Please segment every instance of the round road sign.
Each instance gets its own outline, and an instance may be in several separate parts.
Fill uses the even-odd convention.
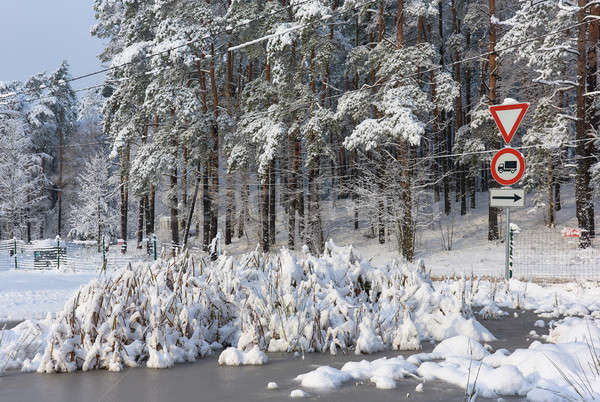
[[[491,163],[491,172],[493,177],[499,184],[507,186],[514,184],[520,180],[525,170],[525,161],[523,155],[513,148],[504,148],[495,154]]]

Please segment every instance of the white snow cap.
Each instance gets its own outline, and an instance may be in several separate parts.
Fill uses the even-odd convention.
[[[243,365],[262,365],[266,363],[268,359],[265,353],[261,351],[257,345],[255,345],[254,348],[247,352],[245,352],[236,348],[229,347],[222,352],[219,357],[218,361],[219,365],[232,365],[236,366]]]
[[[503,102],[504,105],[513,104],[514,104],[521,103],[516,100],[512,98],[505,98]]]
[[[292,391],[291,390],[290,397],[293,398],[304,398],[309,396],[309,394],[300,389],[296,389]]]

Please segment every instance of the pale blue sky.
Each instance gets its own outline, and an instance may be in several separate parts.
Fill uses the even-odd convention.
[[[102,42],[88,33],[94,22],[93,0],[0,0],[0,81],[23,80],[38,72],[55,70],[64,58],[70,63],[72,76],[84,74],[101,68],[97,55],[102,51]],[[84,80],[73,82],[72,86],[76,89],[102,82],[104,76],[97,76]]]

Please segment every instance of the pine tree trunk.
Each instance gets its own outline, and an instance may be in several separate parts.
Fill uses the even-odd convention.
[[[275,245],[276,241],[276,232],[275,228],[276,220],[276,163],[275,159],[272,159],[270,164],[269,173],[269,237],[271,245]]]
[[[308,234],[306,240],[309,244],[310,249],[313,254],[318,255],[322,254],[324,241],[321,222],[319,193],[317,180],[319,176],[319,159],[318,157],[310,163],[314,167],[309,167],[308,188],[309,186],[308,215]]]
[[[554,194],[554,180],[555,182],[554,174],[554,170],[551,156],[549,156],[549,162],[550,162],[547,166],[547,203],[548,201],[547,210],[547,226],[551,228],[555,226],[555,217]]]
[[[154,231],[152,225],[152,216],[150,200],[150,196],[149,194],[145,194],[143,199],[144,201],[145,220],[146,224],[145,233],[146,238],[150,239]]]
[[[359,195],[356,190],[352,192],[352,197],[354,208],[354,230],[358,232],[359,226]],[[357,188],[358,186],[358,154],[356,150],[354,150],[352,158],[353,160],[352,171],[354,187]]]
[[[215,59],[214,44],[211,43],[211,59],[209,72],[209,76],[212,89],[213,103],[213,113],[215,120],[211,126],[212,142],[212,149],[210,154],[212,179],[211,192],[210,221],[210,236],[211,240],[217,236],[218,230],[218,216],[219,182],[219,134],[216,120],[217,120],[219,113],[219,106],[218,89],[215,76]]]
[[[260,199],[261,207],[261,213],[262,231],[261,235],[262,245],[263,252],[268,252],[270,249],[269,222],[269,185],[268,172],[262,177],[262,184],[261,201]]]
[[[100,201],[98,198],[97,205],[97,218],[98,216],[97,225],[97,251],[98,253],[102,252],[102,220],[100,219],[101,213],[101,206]]]
[[[448,125],[443,131],[443,139],[441,143],[442,163],[442,178],[444,197],[444,212],[447,217],[451,214],[451,203],[450,199],[451,195],[450,185],[450,181],[449,160],[447,156],[449,153],[448,145],[449,132],[450,128]],[[446,115],[445,111],[442,115],[442,120],[445,121],[446,119]]]
[[[144,198],[140,196],[138,207],[138,218],[137,241],[137,246],[136,244],[137,249],[141,249],[142,247],[144,224],[145,211]]]
[[[300,151],[300,145],[293,133],[289,135],[289,146],[292,151],[293,155],[291,166],[291,172],[288,179],[288,204],[289,202],[288,211],[288,246],[291,250],[295,250],[295,240],[296,212],[298,209],[298,174]]]
[[[130,149],[128,144],[126,144],[121,151],[121,173],[120,177],[121,183],[120,185],[121,189],[121,237],[124,242],[121,252],[126,254],[127,250],[128,224],[128,209],[129,199],[128,188],[129,176],[128,178],[129,171]]]
[[[63,187],[63,145],[64,139],[62,130],[58,127],[58,181],[57,186],[58,190],[57,199],[57,211],[58,215],[57,230],[57,235],[60,236],[62,235],[62,215]]]
[[[234,215],[233,210],[235,202],[235,195],[233,183],[233,175],[228,172],[226,176],[226,205],[225,228],[225,244],[227,245],[231,244],[233,229],[233,217]],[[227,68],[226,77],[226,99],[228,104],[227,106],[230,114],[233,114],[233,101],[232,97],[233,75],[233,53],[228,50],[226,64]],[[229,42],[228,47],[233,46]]]
[[[248,172],[245,168],[241,175],[241,179],[240,198],[241,203],[239,216],[238,223],[238,238],[240,238],[244,235],[245,231],[245,225],[248,219],[248,205],[249,199],[248,176]]]
[[[496,45],[496,38],[495,9],[495,0],[489,0],[490,22],[490,40],[489,49],[490,53],[488,58],[489,62],[489,104],[493,105],[497,103],[496,95],[497,79],[497,71],[495,47]],[[490,241],[499,239],[498,220],[498,209],[489,206],[488,215],[488,239]],[[489,179],[489,188],[497,188],[498,186],[494,179]],[[498,141],[493,141],[490,145],[493,149],[497,149],[500,145]]]
[[[466,100],[465,111],[465,117],[464,122],[467,126],[471,123],[471,119],[470,115],[472,106],[471,87],[471,77],[472,73],[470,64],[467,64],[465,68],[465,96]],[[475,194],[476,188],[475,175],[477,174],[472,165],[468,167],[469,170],[466,178],[470,199],[470,209],[476,209],[476,201]],[[470,51],[471,37],[469,28],[466,28],[465,36],[466,40],[466,51]]]
[[[437,157],[440,150],[440,112],[437,99],[437,87],[433,70],[430,71],[431,92],[431,96],[434,107],[434,116],[432,130],[433,130],[432,147],[431,146],[433,160],[431,173],[434,178],[433,190],[434,192],[434,202],[440,202],[440,186],[438,178],[440,177],[440,161]],[[430,26],[429,27],[429,36],[432,38]]]
[[[578,46],[577,67],[577,73],[578,77],[577,81],[576,122],[576,138],[577,142],[576,151],[576,159],[577,163],[575,184],[576,212],[579,227],[582,231],[579,244],[580,248],[588,248],[591,244],[591,234],[589,230],[591,226],[589,221],[590,215],[589,210],[592,206],[589,197],[590,192],[589,153],[589,149],[584,141],[587,139],[586,131],[587,127],[586,122],[586,115],[584,94],[586,89],[586,32],[587,28],[584,22],[587,13],[585,8],[586,0],[579,0],[578,4],[580,8],[577,14],[577,21],[579,25],[577,41]]]
[[[211,241],[210,222],[211,221],[210,214],[212,202],[210,189],[209,184],[209,170],[210,163],[209,159],[207,159],[204,166],[202,175],[203,203],[203,248],[206,252]]]
[[[560,211],[561,209],[560,185],[560,178],[556,176],[555,175],[554,194],[555,211]]]
[[[150,220],[149,224],[149,228],[147,229],[147,233],[150,234],[154,234],[155,232],[156,215],[155,212],[156,212],[155,207],[155,200],[156,190],[154,185],[151,185],[151,187],[149,197]]]
[[[172,167],[170,175],[169,203],[170,213],[170,226],[171,230],[172,250],[172,255],[175,256],[178,248],[180,244],[179,235],[179,231],[178,208],[177,210],[178,201],[177,192],[178,188],[177,167]]]
[[[197,166],[196,175],[196,179],[195,183],[193,196],[191,201],[191,205],[188,214],[185,228],[183,246],[187,248],[189,237],[189,235],[194,214],[200,185],[202,180],[200,171],[201,167],[200,161]]]
[[[587,92],[597,91],[599,89],[597,76],[598,70],[597,48],[600,35],[599,26],[600,10],[600,6],[596,4],[590,7],[592,18],[589,25],[588,67],[587,78]],[[586,96],[587,103],[586,108],[588,112],[590,129],[596,131],[599,127],[598,109],[592,96]],[[594,194],[592,187],[588,185],[588,194],[587,198],[588,204],[588,228],[591,238],[595,238],[595,218],[593,198]],[[596,155],[595,142],[590,141],[586,146],[588,155]],[[588,173],[591,168],[592,163],[588,160]]]
[[[182,212],[180,215],[179,228],[183,230],[186,226],[186,221],[185,212],[188,211],[188,182],[187,178],[188,174],[188,168],[189,160],[187,147],[184,145],[182,148],[182,154],[183,158],[181,170],[181,194],[182,198],[181,207]]]

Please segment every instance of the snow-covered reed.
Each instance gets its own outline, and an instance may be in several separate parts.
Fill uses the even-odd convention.
[[[257,347],[267,351],[329,352],[350,351],[357,353],[370,353],[386,349],[417,350],[424,339],[442,340],[457,335],[466,335],[476,340],[489,341],[495,338],[474,319],[464,295],[464,284],[456,289],[436,291],[422,266],[412,266],[396,263],[383,267],[375,267],[355,253],[351,247],[338,247],[329,241],[322,256],[314,256],[305,251],[298,256],[287,250],[267,255],[256,251],[237,258],[222,255],[215,262],[196,258],[187,253],[170,260],[160,260],[152,265],[129,266],[112,276],[95,280],[80,289],[50,324],[43,351],[24,359],[23,367],[49,373],[96,369],[120,370],[126,367],[142,366],[164,368],[179,362],[189,362],[210,354],[215,350],[229,346],[245,352]]]

